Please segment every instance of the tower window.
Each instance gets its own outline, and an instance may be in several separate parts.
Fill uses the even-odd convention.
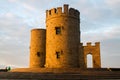
[[[40,57],[40,52],[37,52],[37,56]]]
[[[61,34],[61,28],[59,27],[55,27],[56,33],[57,34]]]
[[[55,13],[57,13],[57,10],[55,8]]]
[[[51,10],[49,10],[49,15],[51,15]]]
[[[60,57],[60,52],[56,52],[56,58],[59,59]]]

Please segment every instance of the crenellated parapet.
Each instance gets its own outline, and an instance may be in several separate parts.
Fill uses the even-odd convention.
[[[65,4],[62,10],[62,7],[59,7],[48,10],[46,10],[46,20],[52,18],[60,16],[60,17],[63,16],[67,16],[72,17],[78,19],[79,19],[80,12],[77,10],[73,8],[69,8],[69,5]]]
[[[85,46],[89,46],[87,47],[92,46],[100,46],[100,42],[95,42],[95,44],[90,43],[92,42],[87,42]]]

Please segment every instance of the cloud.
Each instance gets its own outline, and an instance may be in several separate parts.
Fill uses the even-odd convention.
[[[119,3],[120,5],[120,0],[116,0],[112,1],[108,0],[105,0],[105,3],[110,6],[116,8],[120,7],[120,6]]]
[[[8,0],[8,1],[13,3],[19,1],[17,0]]]
[[[118,26],[114,26],[113,24],[113,26],[104,31],[103,34],[107,34],[105,35],[108,36],[110,38],[119,38],[120,32],[120,28],[118,24]]]
[[[119,68],[120,66],[120,64],[118,63],[120,55],[119,56],[120,50],[119,51],[120,43],[119,44],[120,39],[118,37],[117,39],[113,38],[111,39],[105,40],[101,42],[101,54],[102,58],[101,56],[102,64],[102,66],[105,67],[111,67],[111,66],[115,68]]]
[[[35,7],[24,2],[25,3],[21,3],[24,8],[30,11],[35,11],[37,9]]]
[[[88,30],[84,32],[82,32],[82,37],[83,39],[82,38],[83,42],[88,41],[102,41],[112,39],[120,39],[119,37],[120,33],[120,29],[119,25],[112,25],[110,26],[109,24],[109,27],[102,27],[98,29],[92,29],[94,30],[90,29],[92,30]]]
[[[28,52],[29,45],[30,29],[27,24],[25,24],[23,19],[11,13],[7,13],[1,16],[0,17],[0,23],[1,25],[0,30],[1,28],[0,35],[0,51],[1,49],[0,54],[1,54],[0,63],[4,65],[15,65],[22,66],[26,64],[27,67],[28,58],[29,57],[27,57],[29,53],[28,54],[29,50]],[[25,62],[21,62],[21,59],[27,61]]]
[[[11,9],[8,11],[2,10],[6,12],[5,13],[0,15],[0,23],[1,25],[0,30],[1,28],[0,35],[0,42],[1,40],[0,47],[1,52],[0,50],[1,57],[0,60],[0,64],[8,66],[10,65],[16,67],[14,66],[19,67],[25,66],[23,67],[28,67],[29,55],[30,36],[30,30],[33,28],[39,27],[40,23],[42,23],[42,25],[43,25],[44,21],[43,14],[44,16],[44,13],[42,12],[39,14],[37,8],[36,10],[36,6],[34,6],[25,2],[15,1],[11,1],[11,5],[12,4],[14,3],[19,5],[15,6],[17,5],[12,5],[16,7],[12,9]],[[44,26],[42,26],[40,27],[46,27]],[[39,15],[41,14],[42,14],[41,16]],[[12,6],[8,6],[10,7]]]
[[[119,19],[120,18],[119,13],[120,15],[120,9],[119,11],[120,6],[119,3],[120,1],[118,0],[112,0],[114,1],[106,0],[96,0],[98,1],[90,0],[86,0],[82,1],[84,0],[79,0],[78,2],[74,4],[75,8],[76,6],[79,11],[80,9],[81,14],[81,18],[87,19],[87,21],[91,21],[98,22],[99,20],[99,23],[112,22],[116,20],[114,19]]]

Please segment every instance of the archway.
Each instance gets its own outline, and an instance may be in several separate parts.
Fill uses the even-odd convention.
[[[87,68],[93,68],[93,59],[92,54],[87,54]]]

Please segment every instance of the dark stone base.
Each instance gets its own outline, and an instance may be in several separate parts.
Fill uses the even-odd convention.
[[[28,68],[24,69],[26,68],[22,69],[24,68],[18,68],[20,69],[15,69],[10,72],[0,72],[0,79],[6,79],[17,80],[21,79],[26,80],[31,80],[29,79],[34,80],[112,80],[110,79],[115,80],[120,80],[120,69],[112,69],[114,70],[116,71],[112,71],[105,68],[103,69],[99,68],[101,69],[83,69],[85,70],[81,69],[74,68],[68,69],[44,69],[46,68],[42,69],[34,69],[36,68],[32,69]],[[19,71],[22,70],[24,71]]]

